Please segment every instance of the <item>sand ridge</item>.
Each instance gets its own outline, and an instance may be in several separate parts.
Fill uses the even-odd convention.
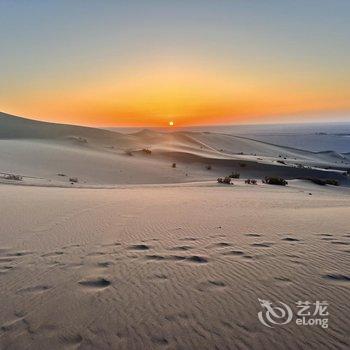
[[[17,174],[23,176],[23,184],[66,187],[105,187],[124,184],[144,184],[177,183],[213,180],[220,176],[226,176],[233,172],[238,172],[245,178],[252,177],[261,179],[267,176],[280,176],[288,179],[309,178],[335,179],[345,186],[349,186],[350,182],[346,173],[350,167],[350,160],[347,155],[334,152],[322,152],[318,153],[274,145],[240,136],[202,132],[181,131],[168,133],[146,130],[131,134],[125,134],[99,129],[39,122],[7,115],[2,113],[0,117],[0,172]],[[79,183],[72,183],[71,178],[76,178]],[[14,183],[10,181],[0,180],[0,182]]]

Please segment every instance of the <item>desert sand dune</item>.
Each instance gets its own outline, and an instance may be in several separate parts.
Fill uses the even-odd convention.
[[[73,186],[106,186],[122,184],[140,184],[186,182],[208,180],[227,175],[234,171],[241,173],[245,177],[281,176],[288,179],[313,177],[337,179],[342,185],[349,185],[349,178],[343,174],[350,168],[349,158],[345,155],[330,151],[318,153],[278,146],[244,137],[206,132],[176,132],[168,133],[146,130],[130,134],[124,134],[93,128],[39,122],[17,117],[0,114],[0,172],[20,174],[26,176],[21,184],[37,184],[55,186],[72,186],[68,178],[73,177],[79,179]],[[176,168],[170,166],[175,162]]]
[[[350,192],[348,175],[349,157],[335,152],[315,153],[271,144],[233,135],[186,131],[167,133],[145,130],[128,135],[97,129],[37,122],[1,114],[0,119],[0,173],[22,175],[23,179],[0,178],[0,297],[2,301],[0,316],[0,349],[126,349],[209,349],[348,349],[349,280],[349,226]],[[295,322],[270,329],[259,322],[258,313],[262,309],[258,299],[284,302],[292,306],[298,301],[327,301],[329,305],[329,327],[298,326]],[[264,184],[250,185],[243,180],[248,177],[263,178],[268,175],[291,179],[287,187]],[[341,186],[321,186],[306,180],[292,180],[310,177],[338,179]],[[239,172],[242,178],[234,180],[234,187],[216,183],[216,177],[227,175],[234,171]]]

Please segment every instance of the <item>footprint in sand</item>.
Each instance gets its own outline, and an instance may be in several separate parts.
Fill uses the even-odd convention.
[[[322,276],[322,278],[335,282],[350,282],[350,276],[338,273],[329,273],[327,274]]]
[[[109,261],[105,261],[103,262],[99,262],[98,261],[97,266],[103,268],[107,268],[112,265],[113,265],[113,262]]]
[[[60,255],[62,255],[65,253],[62,251],[54,251],[56,252],[52,252],[41,255],[41,257],[52,257]]]
[[[274,277],[274,280],[277,281],[278,284],[291,284],[292,282],[289,278],[285,277]]]
[[[291,242],[296,242],[300,241],[299,239],[292,237],[286,237],[281,239],[284,241]]]
[[[244,255],[244,252],[239,250],[230,250],[232,251],[227,251],[222,253],[223,255],[227,255],[238,256]]]
[[[118,242],[113,242],[115,243],[106,244],[102,244],[101,247],[112,247],[119,246],[122,244]]]
[[[261,237],[261,234],[255,233],[248,233],[244,235],[247,235],[245,236],[254,237]]]
[[[208,259],[202,256],[193,255],[195,256],[186,257],[185,260],[193,263],[202,264],[208,263]]]
[[[132,245],[127,248],[130,250],[141,250],[139,251],[149,250],[150,248],[150,247],[144,244],[139,244],[135,245]]]
[[[12,257],[24,256],[33,254],[33,252],[27,251],[17,251],[19,252],[10,253],[6,254],[7,256]]]
[[[112,283],[107,279],[102,277],[99,277],[95,278],[90,278],[77,282],[82,286],[94,289],[103,289],[109,286]]]
[[[208,248],[223,248],[228,247],[233,245],[231,243],[223,242],[216,242],[218,243],[214,243],[208,246]]]
[[[268,248],[272,246],[275,243],[269,242],[259,242],[251,244],[251,246],[256,247],[264,248]]]
[[[186,259],[186,257],[184,256],[176,255],[172,255],[168,257],[168,260],[177,261],[182,261]]]
[[[174,246],[176,247],[169,248],[169,250],[176,251],[187,251],[193,248],[192,246]]]
[[[220,290],[225,288],[226,286],[225,282],[224,282],[220,280],[209,280],[204,282],[203,282],[198,285],[197,288],[200,291],[205,292],[209,290]]]
[[[198,264],[203,264],[208,263],[208,259],[206,257],[194,255],[195,256],[189,256],[171,255],[167,256],[157,255],[146,255],[144,258],[148,260],[159,261],[167,261],[165,260],[172,261],[185,261]]]
[[[78,244],[73,244],[71,245],[63,246],[62,248],[63,250],[71,248],[76,248],[82,246]]]
[[[295,254],[285,254],[285,256],[291,258],[296,259],[294,258],[298,259],[303,257],[302,256]]]
[[[242,256],[244,259],[250,260],[254,260],[255,259],[254,256],[246,254]]]
[[[342,245],[350,245],[350,242],[340,241],[330,241],[331,244]]]
[[[167,259],[164,256],[160,255],[146,255],[144,258],[147,260],[161,261]]]

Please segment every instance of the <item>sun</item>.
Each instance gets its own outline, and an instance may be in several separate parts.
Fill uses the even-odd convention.
[[[169,126],[174,126],[174,121],[169,121],[168,125],[169,123]]]

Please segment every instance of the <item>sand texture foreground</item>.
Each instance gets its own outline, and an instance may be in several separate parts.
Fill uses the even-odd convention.
[[[346,349],[349,345],[349,271],[350,237],[349,222],[350,198],[348,189],[315,186],[301,181],[292,181],[286,189],[265,185],[251,186],[220,186],[212,181],[185,185],[126,186],[118,189],[78,189],[0,185],[1,234],[0,239],[0,286],[1,300],[0,325],[0,349],[302,349]],[[257,314],[261,309],[257,298],[292,304],[299,300],[325,300],[329,302],[329,329],[314,326],[298,326],[294,323],[268,328],[259,323]]]

